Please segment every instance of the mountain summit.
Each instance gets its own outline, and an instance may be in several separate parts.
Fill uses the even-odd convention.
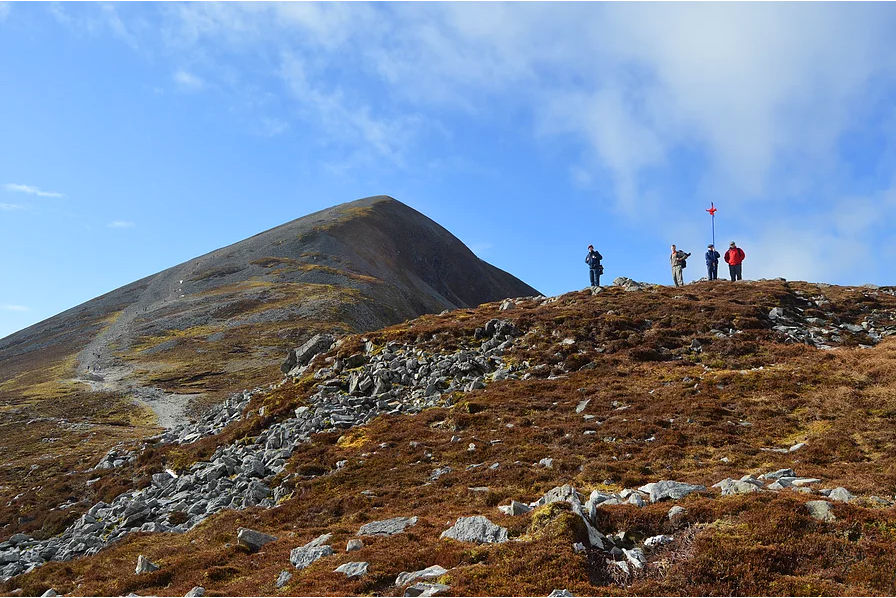
[[[476,257],[460,240],[429,218],[389,196],[376,196],[342,204],[295,220],[129,284],[0,340],[0,387],[11,399],[82,398],[87,388],[123,399],[136,399],[154,410],[159,423],[167,428],[182,420],[185,406],[214,402],[225,394],[270,378],[288,350],[317,332],[357,332],[375,329],[419,316],[506,298],[538,294],[532,287]],[[34,391],[42,384],[44,396]]]

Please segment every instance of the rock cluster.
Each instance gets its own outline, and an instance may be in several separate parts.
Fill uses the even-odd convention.
[[[632,568],[641,569],[646,562],[645,549],[649,550],[672,540],[665,537],[661,540],[651,539],[641,547],[636,547],[629,536],[624,532],[609,536],[602,533],[597,529],[597,509],[602,506],[628,503],[643,506],[646,498],[650,498],[652,492],[657,492],[665,498],[675,500],[695,491],[705,490],[704,486],[694,486],[677,482],[665,481],[647,485],[648,489],[631,490],[627,489],[619,493],[606,493],[595,490],[590,495],[587,501],[583,501],[583,496],[570,485],[555,487],[529,506],[535,508],[558,502],[564,502],[570,505],[572,511],[580,517],[587,531],[589,543],[592,549],[604,551],[608,563],[629,573]],[[578,553],[586,548],[580,544],[576,548]]]
[[[618,277],[613,280],[613,286],[621,287],[626,291],[640,291],[657,286],[653,284],[640,282],[631,279],[626,277]]]
[[[253,396],[262,389],[257,388],[250,391],[239,392],[227,398],[220,404],[210,409],[196,422],[187,422],[148,439],[150,442],[163,443],[189,444],[202,438],[220,433],[227,425],[242,418],[244,410]],[[138,451],[117,447],[110,450],[93,469],[98,470],[117,468],[136,461],[138,455]]]
[[[521,332],[506,320],[492,320],[476,335],[481,344],[450,354],[432,353],[391,342],[378,352],[371,344],[366,353],[339,360],[315,373],[318,383],[306,406],[296,409],[295,416],[274,424],[260,433],[251,444],[239,443],[218,447],[209,462],[197,462],[181,475],[169,470],[153,474],[150,487],[125,492],[108,504],[99,502],[60,535],[40,542],[26,536],[0,544],[0,577],[5,579],[52,560],[61,561],[95,553],[132,532],[184,532],[221,509],[244,509],[254,506],[271,507],[291,492],[286,486],[270,487],[275,476],[283,470],[296,445],[307,441],[312,434],[359,426],[382,414],[412,414],[446,402],[442,394],[480,389],[490,382],[513,376],[513,368],[503,366],[501,355]],[[205,435],[216,432],[240,417],[256,390],[235,394],[197,424],[188,424],[157,437],[164,442],[190,443]]]
[[[301,375],[311,360],[319,354],[330,350],[335,342],[335,338],[331,335],[327,334],[319,334],[315,335],[299,347],[290,351],[285,362],[281,366],[281,371],[285,374],[295,376]]]
[[[806,344],[821,349],[830,349],[842,343],[846,335],[856,337],[861,345],[872,346],[877,344],[885,337],[896,334],[896,326],[880,324],[894,320],[896,313],[874,310],[866,314],[861,322],[855,324],[841,321],[836,314],[829,310],[831,304],[822,295],[809,298],[798,296],[803,302],[803,307],[793,306],[781,306],[772,308],[767,316],[772,328],[783,336],[785,342]],[[825,318],[805,316],[807,309],[811,309],[825,311]]]
[[[133,463],[136,459],[138,454],[134,451],[130,451],[119,447],[111,449],[100,461],[94,468],[96,470],[102,470],[120,467],[128,463]]]
[[[219,434],[229,424],[242,418],[245,409],[254,395],[260,392],[261,388],[235,393],[223,401],[220,405],[208,410],[200,420],[194,423],[189,422],[171,429],[150,439],[163,443],[189,444],[207,436]]]

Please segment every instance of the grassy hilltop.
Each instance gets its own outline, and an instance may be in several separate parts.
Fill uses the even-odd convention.
[[[219,446],[253,443],[256,436],[310,403],[322,384],[339,383],[334,364],[357,354],[375,355],[410,350],[433,356],[478,350],[486,323],[496,319],[510,322],[519,332],[503,353],[500,369],[475,387],[442,391],[443,404],[412,414],[383,414],[364,425],[321,432],[295,447],[284,468],[271,482],[289,490],[273,508],[223,509],[186,533],[135,533],[92,556],[48,564],[8,582],[5,590],[35,595],[49,588],[76,595],[182,595],[197,585],[211,595],[402,595],[396,575],[438,564],[449,571],[437,579],[457,595],[545,595],[556,588],[587,595],[891,595],[896,592],[896,509],[896,339],[896,296],[891,288],[851,288],[775,281],[732,283],[720,281],[682,287],[606,288],[601,292],[578,291],[552,299],[532,298],[428,315],[373,332],[346,336],[297,380],[268,379],[274,386],[253,396],[242,417],[217,435],[186,445],[153,445],[132,464],[101,472],[76,512],[129,488],[149,486],[153,474],[169,468],[183,475],[195,463],[209,460]],[[618,546],[643,547],[644,538],[669,535],[670,543],[645,549],[646,566],[624,573],[607,551],[591,547],[581,519],[566,502],[553,502],[522,515],[505,515],[496,508],[513,500],[529,503],[567,483],[584,495],[630,491],[665,479],[707,487],[675,501],[600,505],[595,514],[596,528]],[[477,544],[439,538],[459,517],[482,515],[508,530],[510,542]],[[817,483],[723,496],[715,483],[784,469]],[[348,554],[343,549],[365,523],[399,516],[419,518],[415,526],[390,537],[364,536],[362,549]],[[327,532],[336,553],[298,571],[289,563],[290,551]],[[241,526],[277,537],[254,553],[236,540]],[[349,561],[370,562],[367,575],[349,578],[333,569]],[[807,501],[829,501],[834,518],[824,521],[811,515]],[[134,575],[134,565],[140,553],[162,567],[154,573]],[[58,495],[28,494],[33,510],[49,509]],[[841,486],[852,493],[848,503],[829,498],[825,492]],[[284,569],[293,575],[281,589],[274,584]],[[678,505],[686,512],[669,518],[670,507]]]

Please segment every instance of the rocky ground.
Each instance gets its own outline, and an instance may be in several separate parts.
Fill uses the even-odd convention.
[[[10,593],[199,595],[320,594],[434,595],[439,594],[886,594],[896,591],[892,578],[882,574],[896,557],[894,428],[896,300],[889,288],[843,288],[784,282],[704,283],[673,289],[619,279],[613,285],[555,297],[530,297],[432,316],[363,336],[318,336],[291,352],[282,368],[287,378],[234,396],[196,423],[175,428],[141,445],[120,447],[97,463],[95,486],[104,499],[72,506],[83,513],[64,533],[44,539],[16,533],[0,545],[0,569]]]

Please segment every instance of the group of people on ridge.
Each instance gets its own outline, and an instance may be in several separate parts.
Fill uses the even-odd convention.
[[[742,263],[745,258],[745,252],[732,241],[729,248],[724,255],[724,260],[729,266],[730,281],[742,280]],[[672,244],[670,258],[674,286],[683,286],[683,270],[686,266],[686,259],[692,255],[678,249]],[[601,265],[602,255],[594,249],[593,245],[589,245],[585,262],[589,265],[591,286],[599,286],[600,276],[603,272],[603,266]],[[715,249],[713,244],[709,244],[705,259],[708,280],[717,280],[718,266],[721,256]]]

